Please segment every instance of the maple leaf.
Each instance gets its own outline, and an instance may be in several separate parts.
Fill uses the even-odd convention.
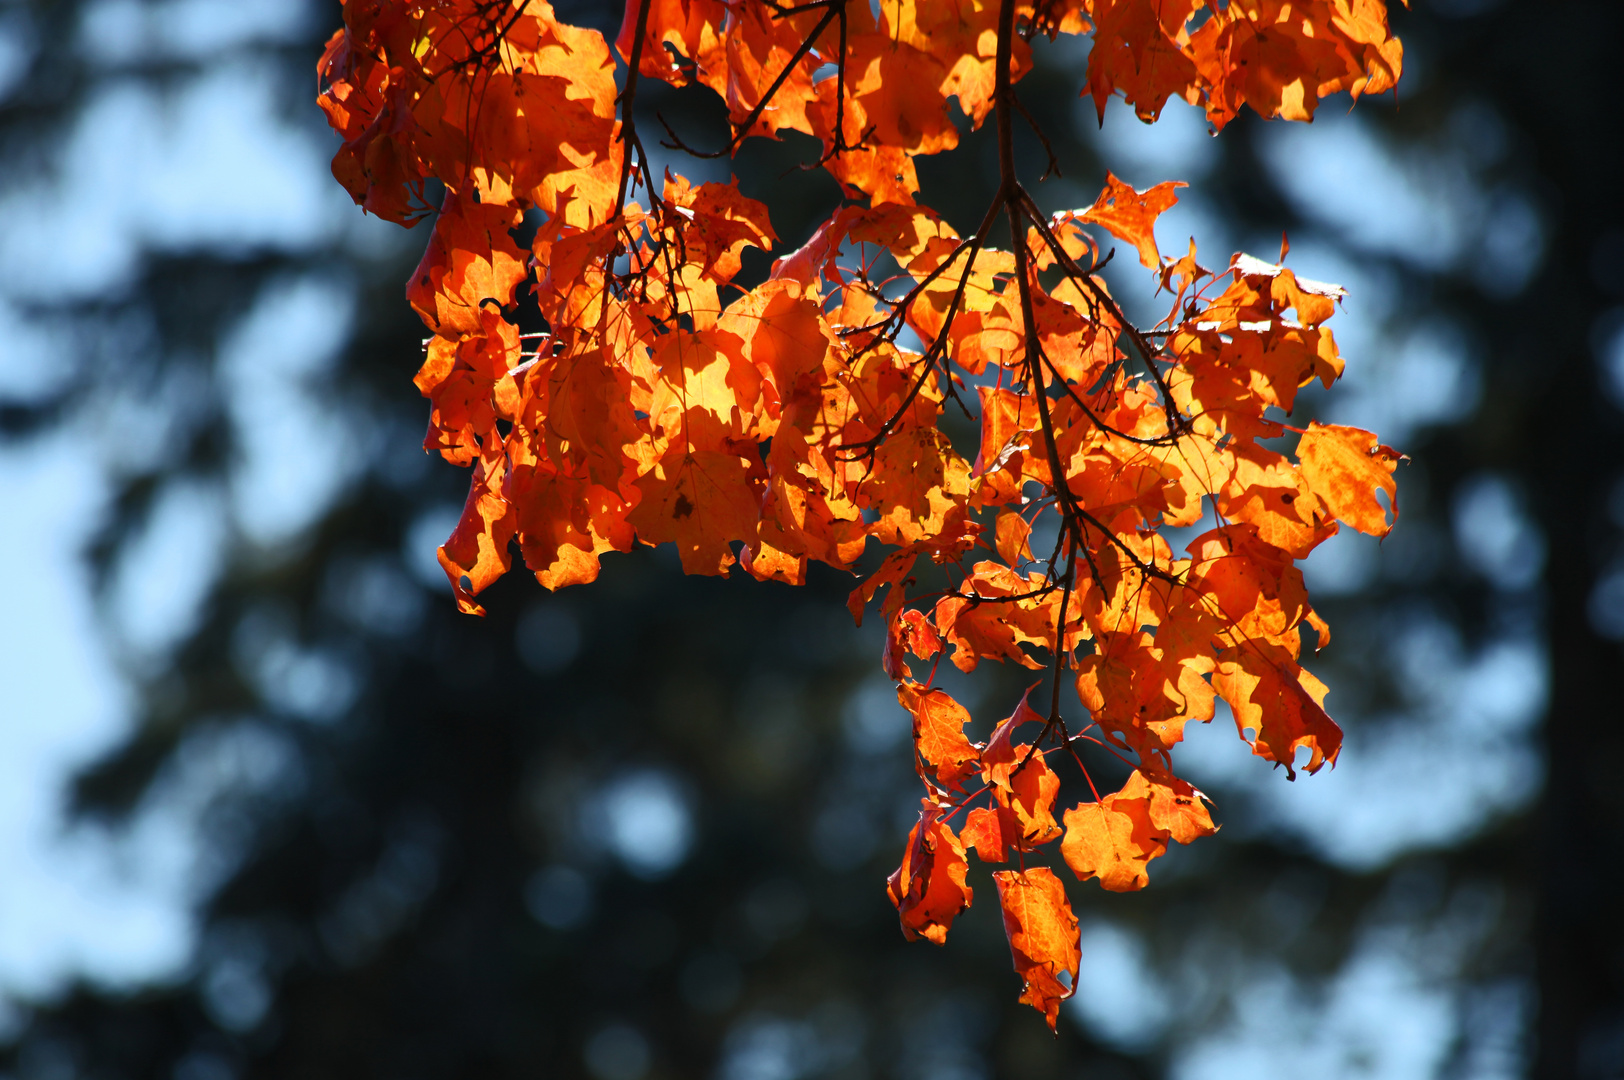
[[[552,589],[595,581],[600,569],[600,556],[610,551],[630,551],[635,541],[635,531],[626,519],[632,506],[620,492],[592,482],[584,469],[576,471],[568,461],[561,464],[548,455],[545,439],[511,438],[505,443],[509,464],[505,485],[506,497],[517,509],[517,536],[525,563],[543,586]]]
[[[694,189],[684,178],[668,174],[663,199],[686,219],[682,232],[685,259],[701,266],[705,275],[718,283],[730,282],[741,267],[740,255],[746,246],[768,249],[775,240],[765,205],[740,194],[736,184],[703,183]]]
[[[1106,731],[1120,736],[1126,745],[1144,757],[1153,751],[1168,752],[1181,740],[1188,721],[1207,722],[1213,718],[1215,693],[1207,678],[1216,667],[1209,644],[1222,622],[1199,606],[1178,608],[1151,635],[1140,630],[1101,637],[1095,653],[1080,660],[1076,682],[1079,697],[1095,722]]]
[[[1280,646],[1250,641],[1220,652],[1213,680],[1214,690],[1230,704],[1243,739],[1249,729],[1255,754],[1285,766],[1289,777],[1294,777],[1294,758],[1299,748],[1306,748],[1310,755],[1303,767],[1312,774],[1328,763],[1334,764],[1341,745],[1341,730],[1322,709],[1327,688]]]
[[[640,9],[644,12],[645,38],[640,53],[640,74],[680,85],[687,83],[686,70],[678,60],[696,61],[698,57],[712,55],[719,46],[727,13],[727,5],[720,0],[654,0]],[[629,62],[633,52],[640,8],[638,4],[628,4],[616,42],[616,50]],[[667,42],[673,47],[670,52],[663,47]]]
[[[407,299],[433,332],[450,335],[481,330],[480,312],[489,304],[502,309],[513,303],[517,286],[527,275],[526,258],[508,233],[523,216],[513,207],[475,203],[448,191],[421,262],[408,283]]]
[[[887,881],[887,893],[898,911],[904,935],[910,940],[924,938],[940,945],[945,943],[946,935],[956,917],[970,906],[974,891],[964,882],[968,867],[964,847],[952,830],[941,818],[941,809],[928,799],[922,801],[920,817],[909,836],[902,863]]]
[[[1026,520],[1016,513],[1006,511],[998,515],[995,528],[996,548],[1000,557],[1008,564],[1013,565],[1032,560],[1033,556],[1030,546],[1031,526]]]
[[[964,727],[970,720],[969,712],[943,690],[925,688],[911,682],[902,682],[898,688],[898,702],[913,716],[913,735],[917,760],[922,771],[939,787],[952,791],[962,791],[962,781],[980,772],[981,758],[979,748],[972,744],[964,733]]]
[[[1164,853],[1169,839],[1186,844],[1216,831],[1201,793],[1177,777],[1148,775],[1144,770],[1134,770],[1120,790],[1093,803],[1084,803],[1064,813],[1065,835],[1061,847],[1063,859],[1082,881],[1094,877],[1109,891],[1133,891],[1148,884],[1148,863]]]
[[[1087,92],[1093,97],[1099,119],[1103,123],[1106,102],[1114,91],[1120,91],[1143,120],[1151,121],[1157,118],[1169,96],[1190,97],[1198,74],[1194,61],[1186,52],[1185,24],[1202,6],[1198,0],[1175,0],[1169,3],[1152,3],[1147,0],[1092,0],[1084,5],[1095,24],[1095,42],[1089,58]]]
[[[909,653],[923,660],[933,659],[943,648],[941,639],[924,614],[918,610],[908,609],[901,612],[889,622],[887,630],[887,647],[884,666],[887,674],[894,678],[907,679],[912,676],[901,654]]]
[[[450,537],[438,550],[437,557],[451,584],[460,610],[470,614],[484,614],[483,609],[473,598],[503,575],[510,566],[509,546],[516,530],[514,509],[500,493],[505,467],[504,458],[495,455],[476,461],[474,477],[460,520]]]
[[[1060,827],[1053,817],[1052,808],[1059,789],[1059,778],[1044,760],[1043,752],[1036,745],[1016,746],[1012,741],[1016,730],[1028,723],[1043,724],[1043,719],[1027,704],[1027,695],[1023,695],[1014,712],[996,728],[980,758],[982,779],[992,790],[998,806],[1012,814],[1018,832],[1015,844],[1020,850],[1031,850],[1060,836]]]
[[[1165,838],[1158,836],[1148,820],[1148,813],[1138,812],[1137,802],[1118,809],[1114,795],[1067,811],[1063,816],[1065,832],[1061,847],[1062,857],[1081,881],[1096,877],[1107,890],[1120,892],[1141,889],[1148,883],[1147,863],[1165,852]]]
[[[527,387],[539,382],[538,375],[545,375],[548,407],[542,427],[545,434],[556,440],[559,458],[563,458],[598,485],[617,490],[623,486],[624,473],[641,436],[630,400],[632,377],[625,367],[612,361],[599,350],[560,355],[526,379]]]
[[[736,560],[728,545],[733,539],[752,534],[759,518],[759,502],[752,488],[750,463],[735,453],[699,450],[689,452],[678,447],[635,484],[643,497],[628,519],[644,540],[654,544],[674,540],[686,573],[722,574]]]
[[[1059,596],[1046,588],[1040,574],[1023,575],[995,562],[977,563],[967,581],[964,594],[945,596],[937,602],[933,612],[936,627],[944,641],[954,646],[953,663],[963,671],[973,671],[983,658],[1010,660],[1032,669],[1042,666],[1020,647],[1025,644],[1045,646],[1053,644],[1053,627]]]
[[[981,862],[1002,863],[1008,860],[1010,850],[1022,850],[1019,824],[1013,811],[1001,804],[990,807],[978,807],[971,810],[967,816],[965,825],[959,836],[966,850],[975,850]]]
[[[1076,991],[1080,961],[1079,928],[1060,880],[1048,868],[1034,867],[1024,871],[1002,871],[994,872],[1006,934],[1017,974],[1024,980],[1021,1001],[1043,1013],[1052,1031],[1056,1028],[1060,1004]]]
[[[1105,187],[1092,207],[1077,216],[1081,220],[1102,225],[1115,236],[1135,246],[1142,264],[1148,269],[1159,269],[1161,260],[1154,236],[1153,229],[1156,218],[1177,202],[1176,190],[1187,185],[1181,182],[1164,182],[1140,193],[1108,172]]]
[[[482,445],[502,442],[495,425],[498,418],[511,421],[519,406],[519,390],[509,373],[521,352],[517,328],[502,318],[499,312],[488,307],[477,313],[476,330],[451,336],[435,335],[428,344],[425,360],[414,381],[421,392],[433,403],[430,426],[424,445],[425,450],[438,450],[448,462],[469,466],[479,454]]]
[[[1195,60],[1211,120],[1220,127],[1245,103],[1264,116],[1311,121],[1320,96],[1345,89],[1353,93],[1380,92],[1395,84],[1403,62],[1399,40],[1389,37],[1384,8],[1376,3],[1339,0],[1247,0],[1230,6],[1222,18],[1212,19],[1190,35],[1185,52]]]
[[[1384,92],[1396,83],[1402,67],[1402,45],[1389,32],[1384,4],[1374,0],[1236,0],[1221,7],[1194,0],[1085,0],[1084,8],[1096,24],[1094,47],[1089,59],[1087,88],[1103,122],[1105,103],[1113,92],[1121,92],[1143,121],[1153,121],[1171,96],[1202,106],[1215,129],[1221,129],[1246,104],[1264,116],[1310,121],[1320,97],[1345,89],[1353,95]],[[1202,13],[1208,16],[1197,28],[1193,24]]]
[[[887,603],[900,613],[905,598],[899,587],[911,572],[921,552],[927,546],[922,543],[917,543],[888,554],[881,564],[848,598],[848,607],[856,624],[861,627],[864,608],[880,590],[890,587],[891,593]]]
[[[1379,444],[1375,435],[1355,428],[1314,423],[1304,432],[1296,448],[1305,480],[1336,518],[1367,534],[1383,537],[1390,531],[1397,516],[1397,490],[1392,475],[1401,456],[1390,448]],[[1377,491],[1387,497],[1386,508],[1376,498]]]

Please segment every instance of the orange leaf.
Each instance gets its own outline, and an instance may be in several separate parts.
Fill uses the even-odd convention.
[[[1166,840],[1151,823],[1147,806],[1143,801],[1129,800],[1119,807],[1114,794],[1092,804],[1082,804],[1064,813],[1065,835],[1061,845],[1062,858],[1082,881],[1096,876],[1105,889],[1117,892],[1139,890],[1148,883],[1147,863],[1165,852]]]
[[[1031,526],[1020,515],[1013,512],[1006,511],[999,514],[996,523],[996,544],[1000,557],[1011,566],[1015,566],[1024,560],[1030,560],[1034,557],[1029,544]]]
[[[693,60],[717,49],[728,8],[721,0],[649,0],[649,13],[639,67],[641,74],[661,79],[679,86],[688,83],[687,74],[663,44],[670,43],[678,56]],[[623,59],[629,60],[632,51],[639,5],[638,0],[632,0],[627,4],[623,23],[616,40],[616,48]]]
[[[1025,871],[999,871],[994,873],[1006,932],[1016,973],[1023,979],[1023,992],[1019,1000],[1043,1013],[1052,1031],[1056,1027],[1060,1004],[1075,992],[1080,960],[1080,930],[1060,880],[1046,867],[1034,867]]]
[[[1032,745],[1016,745],[1011,741],[1015,730],[1025,723],[1043,723],[1043,719],[1027,704],[1027,696],[1023,695],[1013,714],[999,725],[982,753],[982,779],[992,788],[999,806],[1012,812],[1018,825],[1021,850],[1031,850],[1060,836],[1060,827],[1053,817],[1052,808],[1059,789],[1059,776],[1046,764],[1043,751]]]
[[[864,608],[882,588],[891,587],[892,596],[900,595],[902,586],[909,578],[924,544],[913,544],[890,553],[876,570],[849,595],[847,605],[856,625],[861,626]],[[899,612],[902,605],[900,599],[896,605]]]
[[[1006,862],[1009,850],[1021,850],[1020,828],[1013,812],[1004,806],[996,805],[990,808],[975,808],[970,811],[959,836],[966,849],[975,849],[981,861],[991,863]]]
[[[1019,647],[1023,642],[1048,647],[1052,642],[1060,597],[1057,589],[1033,596],[1042,589],[1041,573],[1022,574],[994,561],[976,563],[962,590],[982,599],[967,599],[961,595],[943,596],[933,608],[936,625],[946,641],[954,645],[953,663],[963,671],[974,671],[981,658],[1009,659],[1034,670],[1042,666]],[[1001,596],[1021,599],[999,600]]]
[[[910,941],[923,938],[942,945],[954,919],[972,903],[973,890],[964,882],[968,867],[964,848],[949,826],[941,820],[941,809],[927,799],[922,801],[920,818],[910,833],[901,866],[887,880],[887,894],[898,911],[905,938]]]
[[[514,509],[500,493],[505,467],[499,448],[492,459],[477,461],[462,516],[453,533],[438,550],[437,557],[453,588],[459,609],[466,614],[484,615],[484,609],[473,598],[509,570],[511,559],[509,548],[516,529]]]
[[[1151,822],[1155,828],[1181,844],[1188,844],[1201,837],[1213,834],[1217,829],[1207,808],[1203,794],[1181,779],[1170,776],[1155,778],[1146,777],[1144,773],[1136,771],[1125,786],[1124,791],[1139,784],[1147,791]]]
[[[971,719],[968,711],[943,690],[925,688],[913,682],[899,683],[897,692],[899,703],[913,716],[913,735],[920,772],[939,787],[954,791],[962,791],[962,781],[980,772],[980,752],[964,734],[964,727]]]
[[[1089,709],[1092,719],[1107,731],[1121,736],[1141,757],[1154,752],[1166,752],[1182,740],[1187,721],[1207,722],[1214,716],[1214,692],[1205,677],[1213,670],[1211,639],[1221,622],[1199,608],[1180,607],[1152,636],[1140,631],[1109,634],[1101,639],[1095,652],[1078,662],[1076,684],[1080,700]]]
[[[526,258],[508,232],[522,217],[514,207],[484,205],[467,200],[452,192],[447,192],[429,244],[407,287],[408,300],[432,331],[448,335],[477,332],[481,329],[480,313],[488,304],[500,309],[512,304],[517,284],[526,277]]]
[[[1134,771],[1120,790],[1093,804],[1082,804],[1065,813],[1066,835],[1061,848],[1064,860],[1082,880],[1097,876],[1103,887],[1114,892],[1138,890],[1148,884],[1148,863],[1164,853],[1169,839],[1186,844],[1217,830],[1205,805],[1205,796],[1184,781],[1170,775],[1148,775],[1142,770]]]
[[[1287,768],[1288,778],[1294,778],[1294,757],[1300,746],[1311,751],[1305,769],[1312,774],[1328,763],[1334,764],[1341,745],[1342,731],[1321,707],[1328,688],[1310,673],[1299,666],[1285,648],[1258,641],[1249,641],[1221,652],[1213,679],[1214,690],[1230,704],[1241,736],[1251,728],[1254,753]]]
[[[628,519],[642,540],[651,544],[675,541],[686,574],[723,574],[736,561],[729,544],[754,537],[759,516],[759,504],[751,482],[749,463],[736,454],[713,451],[683,453],[680,446],[636,483],[643,497]]]
[[[901,613],[895,623],[897,642],[913,655],[923,660],[930,660],[943,650],[942,641],[924,613],[912,608]]]
[[[1093,206],[1081,216],[1083,220],[1102,225],[1114,235],[1136,247],[1142,264],[1149,269],[1159,269],[1160,257],[1153,230],[1156,217],[1177,202],[1176,189],[1187,185],[1181,182],[1164,182],[1140,193],[1108,172],[1105,187]]]
[[[725,184],[710,182],[691,188],[685,178],[668,174],[663,197],[688,221],[682,231],[684,248],[688,260],[702,267],[706,275],[719,284],[729,282],[740,269],[740,255],[746,246],[769,250],[776,238],[772,230],[765,205],[740,194],[735,181]]]
[[[1098,117],[1103,124],[1106,102],[1114,90],[1120,90],[1144,122],[1156,120],[1169,96],[1188,97],[1198,75],[1195,64],[1183,51],[1184,24],[1202,5],[1199,0],[1092,0],[1086,5],[1096,25],[1093,47],[1088,62],[1088,91],[1094,99]]]
[[[546,372],[549,407],[544,423],[550,434],[568,444],[568,459],[579,463],[593,483],[616,490],[622,483],[633,447],[641,438],[630,400],[631,376],[623,365],[612,362],[600,349],[586,353],[558,357]]]
[[[1312,423],[1299,442],[1296,454],[1309,485],[1336,518],[1369,535],[1386,536],[1397,519],[1396,484],[1392,475],[1402,455],[1378,442],[1375,435],[1357,428]],[[1388,504],[1385,509],[1375,496],[1378,490],[1386,495]]]
[[[626,518],[629,508],[618,493],[577,476],[555,472],[550,461],[535,459],[521,444],[509,447],[514,463],[508,477],[508,495],[518,509],[518,537],[525,562],[543,586],[554,590],[569,585],[591,582],[599,576],[599,557],[609,550],[630,551],[636,537]]]

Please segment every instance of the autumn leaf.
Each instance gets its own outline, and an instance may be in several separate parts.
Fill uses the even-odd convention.
[[[1058,777],[1044,759],[1043,751],[1034,744],[1017,745],[1012,742],[1016,729],[1028,724],[1044,725],[1042,719],[1027,703],[1027,696],[1023,695],[1014,712],[997,727],[981,755],[981,771],[984,782],[992,789],[998,806],[1012,813],[1021,850],[1031,850],[1060,836],[1060,827],[1053,817],[1052,808],[1060,786]]]
[[[1314,423],[1302,435],[1297,450],[1304,476],[1310,487],[1326,505],[1334,517],[1369,535],[1386,536],[1397,519],[1397,493],[1393,473],[1402,455],[1388,447],[1379,444],[1375,435],[1355,428]],[[1376,492],[1386,495],[1386,507],[1376,498]]]
[[[901,866],[888,878],[887,893],[898,912],[905,937],[909,940],[923,938],[942,945],[954,919],[970,906],[974,891],[964,882],[968,867],[963,846],[948,825],[941,820],[941,809],[929,800],[922,800],[920,818],[910,833]]]
[[[631,507],[618,492],[592,483],[587,477],[556,471],[552,463],[536,456],[521,444],[509,448],[513,463],[507,478],[507,493],[516,508],[517,537],[525,564],[544,587],[553,590],[596,580],[601,568],[600,557],[610,551],[630,551],[635,542],[635,531],[626,519]]]
[[[466,467],[479,456],[483,447],[502,443],[497,420],[511,421],[521,398],[516,384],[508,373],[521,354],[518,330],[490,306],[477,313],[474,331],[449,335],[437,334],[428,341],[424,363],[413,382],[432,403],[429,429],[424,442],[424,450],[437,451],[450,463]]]
[[[1280,646],[1252,640],[1221,652],[1213,679],[1213,688],[1232,708],[1238,730],[1245,739],[1249,730],[1255,754],[1285,767],[1289,778],[1295,776],[1294,759],[1299,748],[1309,751],[1304,769],[1312,774],[1328,763],[1334,764],[1341,746],[1342,732],[1321,707],[1328,688],[1298,664],[1287,650]]]
[[[1022,850],[1021,829],[1014,813],[1010,808],[996,804],[992,807],[978,807],[970,810],[959,838],[967,850],[975,850],[981,862],[1002,863],[1008,860],[1009,852]]]
[[[1065,833],[1061,846],[1062,857],[1081,881],[1096,877],[1105,889],[1118,892],[1142,889],[1148,882],[1147,864],[1165,851],[1166,841],[1149,822],[1148,807],[1130,800],[1119,808],[1113,795],[1094,803],[1084,803],[1064,813]]]
[[[999,871],[994,873],[1006,933],[1016,972],[1024,982],[1020,1000],[1043,1013],[1052,1031],[1056,1028],[1059,1006],[1076,991],[1080,960],[1079,928],[1060,880],[1046,867],[1034,867],[1023,871]]]
[[[1153,4],[1150,0],[1089,0],[1083,5],[1095,24],[1094,44],[1088,62],[1087,92],[1093,97],[1099,120],[1103,125],[1106,102],[1114,92],[1120,92],[1142,120],[1155,121],[1169,97],[1188,97],[1199,76],[1193,59],[1183,49],[1184,25],[1202,7],[1197,0],[1175,0]]]
[[[450,581],[459,609],[468,614],[484,614],[483,609],[473,598],[503,575],[510,566],[510,546],[516,527],[514,509],[500,493],[506,463],[498,456],[476,462],[475,476],[460,519],[452,534],[437,552],[438,561]]]
[[[1013,566],[1033,558],[1029,542],[1031,527],[1020,515],[1007,511],[998,515],[996,526],[996,547],[1000,557],[1008,564]]]
[[[521,217],[513,207],[472,204],[453,192],[447,194],[424,256],[407,287],[408,300],[433,332],[450,335],[480,331],[482,311],[488,304],[500,309],[513,304],[517,285],[527,276],[526,258],[508,233]]]
[[[1151,778],[1142,771],[1135,771],[1123,790],[1146,791],[1152,825],[1180,844],[1189,844],[1218,830],[1208,810],[1206,796],[1186,782],[1170,775]]]
[[[684,452],[679,446],[635,484],[642,498],[628,519],[644,541],[652,543],[675,542],[685,573],[721,574],[737,560],[730,549],[730,540],[753,533],[759,516],[759,504],[752,487],[750,463],[736,454],[716,451]]]
[[[601,349],[553,357],[526,380],[526,386],[539,392],[538,382],[545,378],[548,409],[539,427],[538,441],[555,451],[551,459],[572,472],[580,469],[596,484],[615,491],[630,486],[626,474],[642,439],[631,401],[632,375],[624,366],[613,362]]]
[[[1079,697],[1095,722],[1143,757],[1169,752],[1183,739],[1185,725],[1191,721],[1206,722],[1213,718],[1215,694],[1207,679],[1216,665],[1211,652],[1211,638],[1222,629],[1222,621],[1201,607],[1175,607],[1153,635],[1142,631],[1115,633],[1101,639],[1094,653],[1079,661],[1076,682]]]
[[[1086,0],[1084,7],[1097,26],[1088,66],[1088,87],[1103,122],[1105,101],[1119,91],[1145,122],[1154,120],[1172,96],[1202,106],[1215,129],[1220,129],[1247,104],[1264,117],[1311,120],[1320,97],[1346,89],[1354,96],[1382,92],[1394,86],[1402,67],[1402,46],[1389,32],[1384,4],[1373,2],[1349,4],[1324,0],[1287,3],[1283,0],[1242,0],[1212,8],[1195,0]],[[1201,14],[1210,16],[1195,26]]]
[[[898,688],[898,702],[912,715],[915,752],[921,769],[938,786],[950,791],[962,791],[963,780],[980,773],[981,753],[963,732],[970,719],[969,713],[945,691],[925,688],[911,682],[902,682]]]
[[[902,602],[901,586],[911,572],[925,544],[919,543],[891,552],[876,570],[849,595],[848,608],[856,624],[861,626],[865,606],[881,590],[890,587],[892,595],[896,597],[895,608],[900,613]]]
[[[900,681],[913,678],[912,671],[906,657],[911,654],[921,659],[932,659],[943,649],[941,639],[924,614],[916,609],[901,610],[897,605],[888,602],[885,606],[886,624],[886,642],[882,657],[882,668],[887,676]],[[901,590],[893,590],[899,604],[905,596]]]
[[[1169,839],[1185,844],[1217,831],[1201,793],[1186,782],[1171,775],[1148,774],[1142,769],[1133,772],[1120,790],[1094,803],[1084,803],[1064,813],[1066,834],[1061,845],[1062,857],[1081,880],[1096,878],[1109,891],[1133,891],[1148,884],[1148,863],[1165,853]]]
[[[1082,220],[1101,225],[1117,237],[1135,246],[1142,264],[1149,269],[1160,269],[1160,257],[1153,231],[1156,218],[1177,202],[1176,188],[1188,186],[1181,182],[1164,182],[1140,193],[1108,172],[1105,187],[1093,206],[1079,216]]]

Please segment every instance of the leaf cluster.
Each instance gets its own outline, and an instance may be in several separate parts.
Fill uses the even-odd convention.
[[[1320,96],[1382,92],[1398,77],[1402,52],[1378,0],[1153,4],[1147,0],[885,0],[876,7],[844,0],[630,0],[617,42],[623,80],[602,35],[558,21],[543,0],[351,0],[321,62],[323,110],[344,140],[333,173],[366,210],[407,225],[426,213],[425,184],[437,180],[447,192],[407,297],[432,333],[416,383],[433,407],[426,446],[473,473],[463,517],[438,554],[464,611],[519,558],[549,590],[594,581],[605,553],[673,542],[686,571],[803,583],[811,561],[853,572],[872,546],[885,554],[850,597],[856,619],[876,600],[887,631],[883,662],[913,720],[923,806],[889,890],[906,934],[939,942],[971,898],[966,857],[1021,864],[995,876],[1022,996],[1054,1024],[1059,1002],[1077,989],[1077,927],[1058,877],[1024,859],[1054,841],[1075,875],[1117,891],[1143,887],[1151,859],[1215,830],[1203,795],[1174,773],[1173,753],[1189,721],[1210,722],[1222,697],[1253,753],[1293,773],[1335,763],[1342,735],[1323,708],[1326,687],[1301,665],[1306,624],[1318,647],[1330,640],[1295,564],[1343,526],[1385,536],[1396,513],[1395,452],[1355,428],[1285,424],[1302,386],[1333,383],[1344,366],[1327,323],[1342,291],[1241,254],[1222,273],[1159,252],[1153,224],[1177,199],[1174,182],[1138,191],[1110,175],[1092,207],[1045,215],[1017,173],[1013,144],[1021,81],[1039,38],[1092,34],[1084,91],[1100,106],[1118,91],[1149,121],[1173,95],[1203,108],[1216,129],[1248,104],[1265,116],[1310,120]],[[730,112],[725,155],[751,136],[812,135],[847,200],[796,250],[781,253],[766,207],[729,185],[653,175],[631,108],[641,79],[713,89]],[[1001,182],[976,231],[963,237],[920,200],[914,160],[958,145],[950,98],[975,127],[995,119]],[[1052,671],[1046,711],[1022,702],[984,744],[965,735],[969,714],[933,681],[942,658],[969,673],[985,659]],[[1105,261],[1093,227],[1131,246],[1171,303],[1155,326],[1135,326],[1098,276]],[[1055,817],[1060,782],[1044,754],[1075,753],[1080,739],[1099,745],[1132,768],[1121,790],[1091,798]],[[955,450],[941,423],[955,405],[980,422],[974,461]],[[746,248],[778,255],[765,281],[740,282]],[[1089,714],[1086,723],[1061,717],[1061,683],[1070,678]],[[947,588],[919,589],[919,560],[940,566]],[[545,329],[522,334],[515,312],[533,302]]]

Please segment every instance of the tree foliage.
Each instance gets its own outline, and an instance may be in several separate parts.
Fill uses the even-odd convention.
[[[1205,796],[1176,774],[1172,757],[1187,723],[1211,721],[1222,698],[1253,753],[1293,774],[1335,762],[1342,734],[1323,709],[1326,687],[1301,665],[1306,624],[1316,648],[1330,639],[1295,564],[1343,526],[1381,537],[1396,518],[1395,452],[1357,428],[1286,424],[1302,386],[1335,381],[1344,365],[1327,324],[1343,291],[1266,260],[1236,254],[1221,273],[1159,251],[1153,224],[1177,199],[1174,181],[1138,191],[1109,174],[1092,207],[1045,213],[1016,165],[1016,121],[1032,121],[1016,90],[1046,38],[1092,36],[1082,88],[1100,110],[1118,92],[1148,122],[1176,95],[1221,128],[1246,104],[1265,117],[1310,121],[1321,96],[1385,92],[1398,79],[1402,52],[1378,0],[1229,0],[882,1],[630,0],[614,51],[598,32],[561,23],[543,0],[351,0],[321,62],[323,110],[344,140],[333,173],[368,212],[407,225],[430,213],[430,181],[445,190],[427,249],[406,293],[432,334],[416,384],[433,404],[426,447],[473,472],[464,514],[438,556],[466,613],[518,555],[549,590],[595,580],[603,554],[672,541],[686,572],[804,583],[810,562],[864,574],[849,604],[857,621],[876,600],[886,633],[882,663],[913,721],[922,810],[887,889],[907,935],[940,943],[972,898],[967,857],[1018,866],[994,876],[1023,1000],[1054,1020],[1078,980],[1078,928],[1059,877],[1028,858],[1053,844],[1074,875],[1119,892],[1144,887],[1152,859],[1215,830]],[[671,147],[721,157],[752,136],[811,135],[845,200],[796,250],[782,250],[765,206],[729,184],[654,175],[632,107],[646,79],[713,89],[729,110],[729,137],[715,151],[696,150],[668,129]],[[958,111],[972,129],[994,120],[1000,176],[994,197],[967,236],[922,202],[915,160],[959,145]],[[935,682],[943,659],[968,674],[986,659],[1050,673],[1036,708],[1029,692],[983,741],[972,741],[970,713]],[[1169,305],[1158,323],[1137,326],[1105,285],[1103,234],[1130,245]],[[1086,741],[1131,768],[1121,790],[1100,793],[1077,751]],[[1073,762],[1091,798],[1061,810],[1059,772]],[[958,447],[949,431],[955,412],[973,419],[980,438]],[[1088,719],[1061,715],[1065,682],[1073,682]],[[746,267],[749,249],[776,256],[764,275]]]

